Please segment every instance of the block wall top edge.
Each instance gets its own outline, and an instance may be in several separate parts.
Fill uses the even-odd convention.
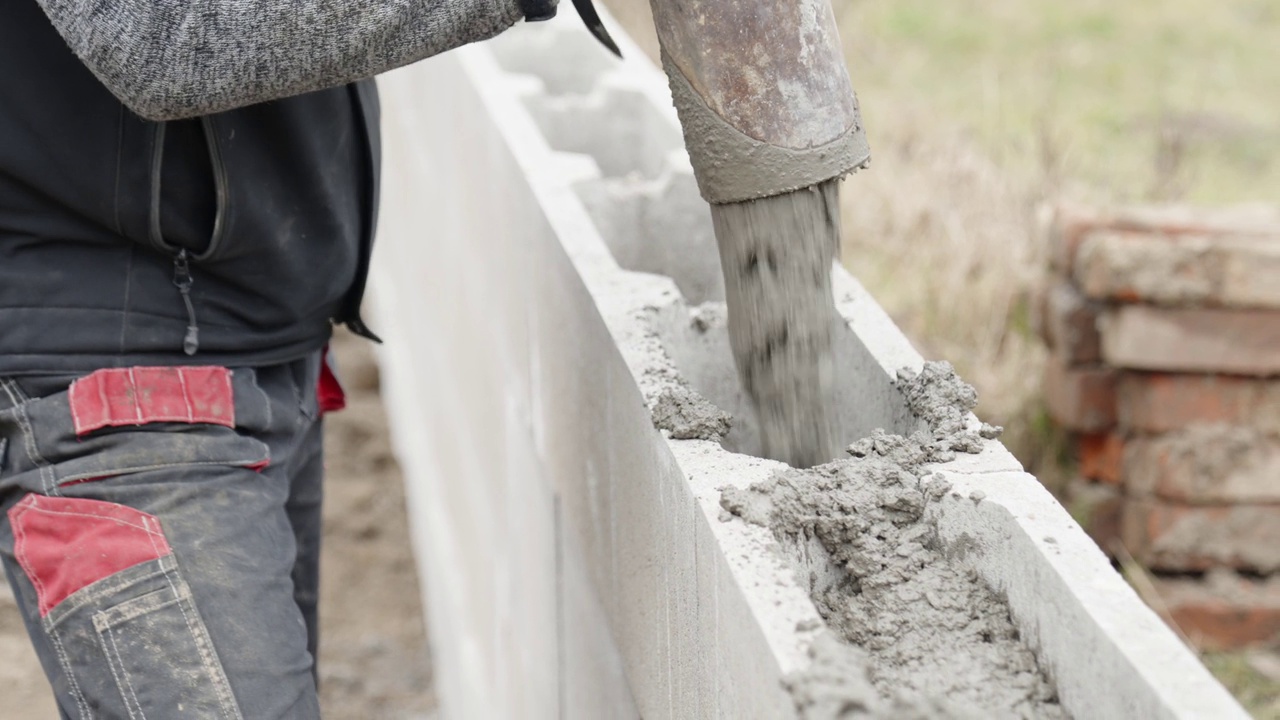
[[[945,501],[935,510],[944,539],[971,548],[998,546],[1003,563],[983,563],[979,555],[974,564],[987,582],[1005,593],[1019,625],[1030,630],[1032,641],[1059,682],[1065,704],[1072,699],[1089,707],[1065,706],[1077,716],[1111,717],[1117,708],[1130,707],[1141,717],[1242,719],[1249,717],[1233,698],[1112,567],[1108,559],[1069,514],[1034,477],[1024,472],[958,473],[936,465],[953,486]],[[1119,689],[1119,679],[1106,675],[1106,668],[1120,668],[1144,685]],[[1045,583],[1046,578],[1056,579],[1056,589]],[[1075,698],[1064,684],[1075,685]],[[1088,647],[1091,658],[1078,657]],[[1087,708],[1100,715],[1081,714]]]
[[[807,652],[815,634],[825,627],[817,610],[794,570],[780,552],[771,532],[766,528],[741,522],[722,522],[719,488],[726,484],[744,486],[766,479],[783,465],[771,461],[741,456],[721,457],[725,452],[713,441],[667,439],[667,443],[689,481],[705,522],[746,601],[752,608],[783,675],[804,668],[808,663]]]
[[[832,273],[833,287],[837,309],[849,327],[865,345],[891,379],[896,378],[899,370],[906,368],[917,371],[923,366],[924,359],[875,299],[855,277],[839,263],[834,263]]]

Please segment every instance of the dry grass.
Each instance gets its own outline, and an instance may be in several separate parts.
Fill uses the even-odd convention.
[[[844,262],[866,285],[926,356],[949,360],[979,391],[982,418],[1006,426],[1005,442],[1025,464],[1055,486],[1061,478],[1058,437],[1045,422],[1040,399],[1040,377],[1046,354],[1031,324],[1032,295],[1040,281],[1045,252],[1032,231],[1039,193],[1011,182],[973,143],[904,112],[873,140],[873,165],[843,185]]]
[[[1263,670],[1271,671],[1280,660],[1280,652],[1245,651],[1235,652],[1206,653],[1200,658],[1229,691],[1233,693],[1257,720],[1280,720],[1280,678],[1273,674],[1269,675]]]
[[[1040,202],[1064,197],[1107,204],[1160,198],[1210,202],[1273,200],[1280,195],[1280,71],[1280,5],[1256,0],[1160,0],[1055,2],[1051,0],[834,0],[850,70],[859,94],[873,152],[873,167],[844,183],[845,262],[927,355],[949,359],[980,391],[983,418],[1007,426],[1006,444],[1053,489],[1071,472],[1060,435],[1045,418],[1038,387],[1045,355],[1031,328],[1031,298],[1044,270],[1046,253],[1035,234],[1034,209]]]
[[[1103,200],[1180,199],[1209,203],[1274,200],[1280,192],[1280,8],[1273,0],[1078,0],[1068,3],[1048,0],[834,0],[852,74],[867,109],[873,137],[883,122],[896,123],[897,117],[880,112],[908,101],[974,136],[1003,169],[1025,180],[1047,175]]]

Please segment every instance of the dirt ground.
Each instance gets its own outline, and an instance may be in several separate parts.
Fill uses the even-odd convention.
[[[434,720],[436,707],[417,576],[409,542],[401,473],[391,454],[384,411],[378,395],[378,374],[369,345],[343,333],[334,344],[348,396],[348,410],[328,416],[326,434],[328,463],[321,598],[321,703],[326,720]],[[58,717],[48,686],[31,649],[7,583],[0,583],[0,720],[47,720]]]

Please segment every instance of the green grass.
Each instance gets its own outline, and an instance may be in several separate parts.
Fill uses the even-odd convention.
[[[958,0],[835,0],[836,12],[873,144],[881,127],[894,121],[893,107],[904,102],[969,132],[998,164],[1026,178],[1041,176],[1086,188],[1088,196],[1109,200],[1181,199],[1211,204],[1280,199],[1280,4],[1272,0]]]
[[[1203,653],[1202,659],[1206,665],[1226,688],[1232,692],[1257,720],[1280,720],[1280,682],[1266,677],[1249,664],[1247,654],[1242,652],[1228,653]]]

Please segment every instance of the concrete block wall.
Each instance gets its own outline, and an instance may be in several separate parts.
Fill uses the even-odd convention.
[[[1046,230],[1054,251],[1053,274],[1043,302],[1042,329],[1053,352],[1045,379],[1046,402],[1054,419],[1074,433],[1081,478],[1071,489],[1072,501],[1088,519],[1089,530],[1105,549],[1123,548],[1151,569],[1180,575],[1162,579],[1172,620],[1201,645],[1219,648],[1280,641],[1280,209],[1263,206],[1206,212],[1171,206],[1102,210],[1063,205],[1048,212]],[[1185,575],[1208,571],[1212,575],[1200,581]]]
[[[381,355],[396,448],[404,466],[436,662],[438,690],[445,718],[794,718],[783,678],[809,666],[808,649],[823,624],[790,558],[766,528],[721,519],[720,488],[760,482],[785,466],[752,456],[757,441],[728,355],[721,306],[722,289],[708,212],[697,196],[664,78],[624,36],[625,64],[606,56],[572,18],[561,18],[392,73],[382,81],[387,169],[372,301],[377,328],[389,339]],[[1010,613],[1057,685],[1062,704],[1077,718],[1244,718],[1243,712],[1120,579],[1085,534],[998,442],[989,442],[982,453],[936,467],[957,489],[937,507],[939,536],[1010,604]],[[837,302],[848,329],[839,346],[844,430],[852,441],[878,428],[907,433],[918,426],[892,382],[899,368],[920,368],[922,360],[872,298],[842,269],[832,268]],[[649,410],[663,390],[688,385],[742,421],[725,442],[673,439],[655,428]]]

